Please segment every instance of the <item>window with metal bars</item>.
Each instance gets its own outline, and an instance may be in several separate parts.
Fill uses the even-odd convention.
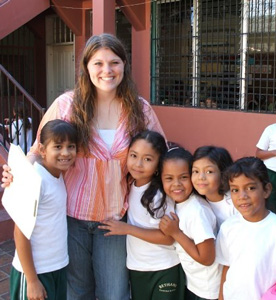
[[[55,16],[53,20],[53,39],[52,44],[72,44],[74,41],[74,35],[71,29],[64,23],[62,19],[61,19],[57,16]]]
[[[10,74],[33,96],[35,95],[35,82],[36,80],[34,63],[35,51],[34,41],[35,41],[34,35],[26,25],[24,25],[4,38],[0,40],[0,64],[2,64],[5,69],[7,69]],[[3,84],[4,92],[3,90],[4,96],[8,94],[7,87]],[[14,95],[14,90],[10,86],[10,95]]]
[[[151,97],[153,104],[163,105],[188,106],[203,108],[242,110],[254,112],[276,112],[275,86],[276,68],[275,45],[276,34],[275,21],[275,0],[254,0],[248,1],[226,0],[154,0],[152,4],[152,56],[151,79]]]

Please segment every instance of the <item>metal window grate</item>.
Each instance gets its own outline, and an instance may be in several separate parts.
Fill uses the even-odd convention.
[[[247,84],[245,92],[247,100],[247,110],[259,111],[276,112],[275,105],[275,98],[276,92],[275,88],[276,68],[275,44],[276,40],[275,13],[275,1],[269,0],[271,1],[250,1],[248,8],[248,16],[249,14],[247,29],[248,27],[248,38],[247,66],[248,70],[246,79],[248,84]]]
[[[152,35],[153,49],[151,78],[152,78],[152,98],[154,103],[168,105],[183,105],[192,99],[192,49],[191,6],[190,1],[155,1],[153,4],[153,26]]]
[[[57,16],[55,18],[54,16],[53,37],[53,44],[62,44],[73,43],[74,41],[74,35],[73,33],[67,25]]]
[[[275,0],[256,0],[252,1],[220,0],[157,0],[152,3],[152,68],[151,73],[152,93],[151,98],[153,103],[163,105],[191,106],[264,112],[275,112],[275,67],[276,63],[275,56]]]

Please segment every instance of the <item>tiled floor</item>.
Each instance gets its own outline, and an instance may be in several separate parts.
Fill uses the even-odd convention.
[[[9,276],[10,272],[11,264],[14,254],[14,248],[15,248],[13,240],[9,240],[4,242],[0,243],[0,300],[6,300],[10,299],[9,294]]]

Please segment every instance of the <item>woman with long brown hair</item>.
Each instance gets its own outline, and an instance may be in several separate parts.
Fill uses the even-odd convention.
[[[156,116],[147,101],[138,96],[131,74],[130,67],[124,46],[116,37],[110,34],[102,34],[97,36],[92,36],[87,42],[80,60],[80,72],[74,91],[68,92],[58,97],[46,113],[38,129],[37,140],[28,155],[32,159],[36,159],[40,130],[47,121],[58,118],[73,123],[78,130],[79,142],[79,150],[74,167],[67,171],[64,177],[68,195],[67,207],[68,221],[68,243],[70,260],[68,271],[68,299],[74,299],[125,300],[130,298],[129,292],[128,275],[126,267],[126,253],[125,236],[116,236],[104,237],[104,230],[99,230],[98,225],[105,219],[124,219],[127,206],[126,198],[127,188],[125,177],[127,172],[126,163],[128,148],[131,138],[137,133],[147,128],[163,133]],[[8,185],[9,172],[3,172],[4,187]]]

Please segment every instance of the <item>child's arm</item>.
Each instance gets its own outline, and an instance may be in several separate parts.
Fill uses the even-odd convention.
[[[150,243],[156,244],[167,245],[171,245],[174,241],[172,237],[164,235],[161,230],[157,229],[147,229],[138,227],[121,221],[112,220],[108,220],[101,223],[106,224],[104,225],[97,226],[101,229],[108,230],[110,231],[104,235],[106,236],[117,235],[131,235],[135,237],[143,240]]]
[[[182,246],[182,247],[194,260],[203,265],[209,266],[212,265],[215,259],[215,246],[214,239],[210,238],[196,245],[193,240],[192,240],[185,234],[180,230],[179,225],[179,219],[177,215],[171,212],[172,219],[168,216],[164,216],[161,220],[159,227],[163,233],[170,236]]]
[[[32,252],[30,241],[26,238],[19,228],[15,225],[14,233],[14,237],[17,251],[19,259],[26,277],[27,285],[27,297],[29,300],[36,299],[43,299],[47,298],[47,293],[44,287],[38,278],[36,272],[33,261]]]
[[[276,156],[276,150],[264,150],[257,148],[256,153],[256,157],[262,160],[268,159]]]
[[[219,299],[217,300],[221,300],[225,299],[223,297],[223,285],[226,279],[226,275],[228,271],[229,267],[230,266],[223,266],[222,274],[221,279],[220,288],[219,295]]]

